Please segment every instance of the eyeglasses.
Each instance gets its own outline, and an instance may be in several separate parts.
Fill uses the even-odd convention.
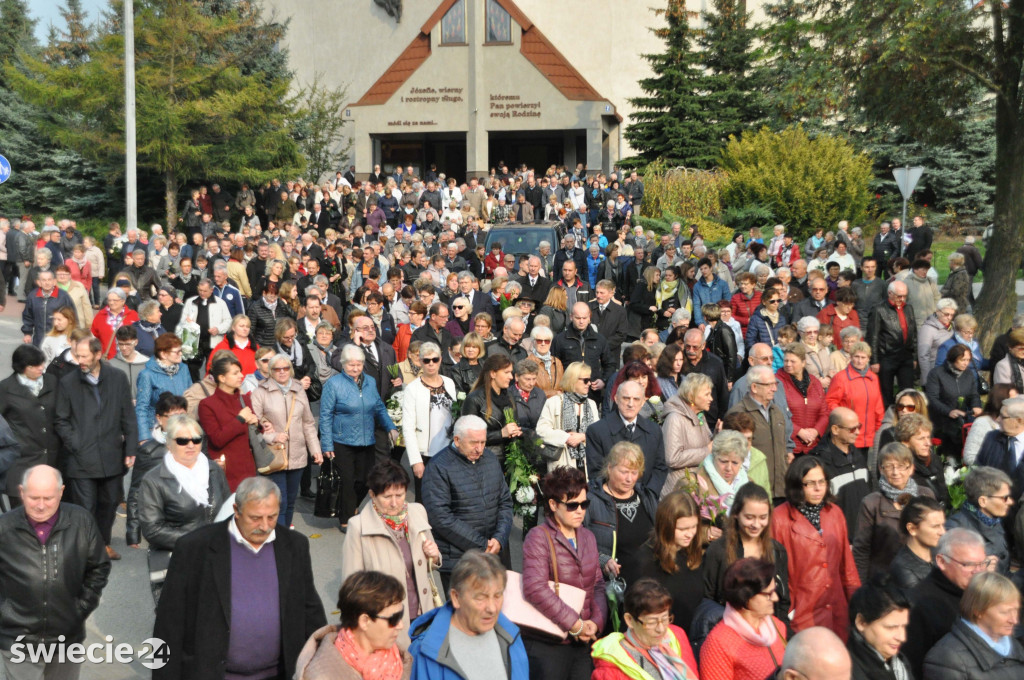
[[[452,310],[460,311],[466,309],[466,305],[454,305]]]
[[[291,371],[291,367],[289,366],[279,366],[277,367],[272,367],[271,370],[275,372]]]
[[[190,443],[196,445],[202,444],[203,438],[201,437],[175,437],[174,439],[175,443],[179,446],[185,446]]]
[[[1003,502],[1008,503],[1012,502],[1012,495],[1010,494],[1000,496],[990,495],[986,495],[986,497],[994,499],[1002,500]]]
[[[802,484],[804,488],[823,488],[828,486],[828,481],[824,479],[820,480],[815,480],[803,481]]]
[[[907,473],[914,467],[909,464],[900,465],[888,464],[880,467],[881,471],[886,474],[901,473]]]
[[[858,423],[857,425],[853,426],[838,425],[839,428],[847,430],[851,432],[856,432],[861,430],[862,426]]]
[[[535,344],[551,344],[552,340],[550,339],[536,339],[534,340]]]
[[[296,337],[296,333],[286,335],[282,336],[281,340],[294,340]]]
[[[593,379],[590,377],[583,377],[578,379],[584,383],[585,384],[591,384]]]
[[[662,626],[666,627],[672,624],[674,620],[674,614],[668,614],[667,616],[659,617],[658,618],[638,619],[637,620],[644,628],[651,629],[655,629]]]
[[[578,502],[574,501],[570,502],[560,501],[557,502],[565,506],[568,511],[574,512],[580,509],[585,510],[589,508],[591,502],[590,499],[586,499],[586,500]]]
[[[381,616],[378,614],[371,615],[374,620],[385,620],[389,627],[394,628],[398,626],[401,622],[404,614],[404,609],[397,611],[396,613],[386,617]]]
[[[766,597],[769,599],[779,596],[777,591],[774,587],[772,590],[768,590],[757,593]]]
[[[428,358],[421,358],[421,363],[427,364],[440,363],[441,359],[440,357],[430,357]]]
[[[945,559],[957,564],[965,569],[977,572],[987,570],[994,561],[994,557],[989,557],[982,561],[978,562],[964,562],[956,559],[949,555],[942,554],[938,554]]]
[[[896,404],[896,411],[901,412],[916,412],[916,405],[912,404]]]
[[[765,304],[775,304],[779,302],[779,299],[773,299],[765,301]]]

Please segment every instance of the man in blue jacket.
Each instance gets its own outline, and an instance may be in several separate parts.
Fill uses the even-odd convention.
[[[700,308],[705,304],[716,304],[722,300],[730,301],[731,293],[728,284],[714,273],[710,259],[702,258],[698,263],[698,270],[700,275],[695,284],[692,291],[693,301],[693,313],[694,323],[703,328],[705,321]]]
[[[408,650],[413,659],[411,680],[494,680],[501,678],[508,680],[528,680],[529,674],[527,654],[518,627],[501,613],[506,579],[505,569],[494,554],[471,550],[462,556],[452,573],[449,603],[424,614],[412,622],[410,629],[412,642]]]

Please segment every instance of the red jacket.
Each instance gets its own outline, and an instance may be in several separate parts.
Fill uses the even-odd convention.
[[[861,584],[852,554],[844,514],[835,504],[827,503],[820,513],[821,535],[795,507],[786,502],[777,508],[771,516],[772,536],[785,547],[788,555],[789,579],[794,614],[791,627],[796,632],[815,626],[823,626],[832,630],[845,642],[849,626],[848,600]]]
[[[856,310],[851,310],[848,316],[845,320],[839,319],[836,315],[835,303],[832,303],[825,307],[817,316],[818,321],[822,324],[831,324],[833,333],[833,343],[836,348],[842,348],[842,344],[840,336],[841,331],[849,326],[860,328],[860,321]]]
[[[784,655],[786,643],[786,625],[774,616],[770,620],[779,635],[770,647],[753,644],[746,640],[736,631],[721,621],[714,627],[700,648],[701,666],[701,673],[704,678],[729,678],[733,680],[761,680],[772,677],[777,667],[775,661],[781,662]]]
[[[213,363],[212,358],[218,351],[225,350],[229,350],[238,358],[242,365],[243,374],[247,376],[252,374],[256,371],[257,367],[255,356],[257,345],[251,335],[248,346],[243,349],[236,346],[225,336],[211,352],[207,361],[207,372],[208,374]]]
[[[740,323],[743,333],[745,336],[749,321],[754,312],[760,305],[762,293],[755,289],[751,298],[748,299],[741,291],[737,291],[731,298],[730,304],[734,318]]]
[[[241,481],[257,474],[254,460],[248,437],[248,426],[236,417],[242,408],[237,392],[232,395],[216,387],[212,395],[200,401],[198,412],[199,421],[208,439],[210,459],[215,462],[223,455],[225,459],[225,472],[230,489],[233,493]],[[251,395],[247,394],[243,397],[246,405],[251,409]]]
[[[484,262],[486,277],[493,277],[495,268],[504,267],[504,253],[499,251],[498,255],[494,256],[493,249],[485,258]]]
[[[120,324],[116,327],[112,327],[109,322],[109,308],[105,307],[95,315],[90,331],[93,335],[100,340],[102,347],[106,350],[105,359],[113,359],[117,352],[116,340],[114,338],[117,328],[124,326],[129,326],[139,320],[138,313],[126,307],[123,310],[123,317]]]
[[[850,408],[855,411],[861,426],[861,430],[855,443],[856,447],[867,448],[873,444],[875,434],[882,422],[884,415],[884,407],[877,375],[869,369],[863,378],[850,364],[845,369],[834,376],[830,384],[826,399],[829,411],[840,406]]]
[[[692,650],[692,646],[685,632],[677,626],[670,624],[669,629],[676,638],[680,646],[680,657],[693,677],[698,677],[698,666]],[[591,680],[631,680],[635,676],[628,675],[616,665],[602,658],[594,658],[594,669],[591,675]]]
[[[789,259],[784,259],[787,249],[784,244],[782,246],[777,255],[773,260],[776,267],[785,266],[789,267],[794,261],[801,259],[800,246],[795,243],[788,249],[789,253]]]
[[[397,361],[401,362],[405,360],[407,355],[409,345],[411,341],[412,330],[410,324],[399,324],[397,330],[396,337],[392,345],[395,351]]]
[[[65,260],[64,264],[70,269],[72,280],[80,282],[87,290],[91,289],[92,283],[91,264],[86,260],[80,268],[75,261],[69,257]]]
[[[826,403],[824,389],[817,378],[808,374],[809,384],[806,399],[799,391],[791,377],[785,370],[781,369],[776,373],[777,378],[782,382],[787,404],[792,414],[793,433],[792,438],[796,445],[793,453],[798,455],[807,453],[816,446],[827,429],[829,409]],[[810,444],[806,444],[797,436],[797,432],[804,428],[812,428],[818,432],[818,437]]]

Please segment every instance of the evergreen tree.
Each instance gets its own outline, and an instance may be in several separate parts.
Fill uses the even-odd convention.
[[[274,72],[254,68],[263,52],[273,52],[272,43],[237,44],[238,35],[262,35],[269,25],[246,3],[234,0],[201,6],[191,0],[140,0],[135,3],[136,49],[136,107],[139,168],[160,174],[164,180],[166,218],[169,225],[177,223],[177,197],[179,184],[199,177],[256,182],[297,172],[301,158],[289,130],[291,103],[288,94],[290,75],[285,69]],[[8,67],[6,73],[25,98],[67,117],[58,125],[46,125],[47,132],[60,142],[98,159],[122,159],[124,146],[123,110],[124,44],[122,33],[108,33],[97,40],[84,64],[58,65],[28,58],[28,75]],[[108,14],[108,27],[119,23]]]
[[[16,66],[21,63],[21,53],[35,53],[38,49],[34,33],[36,21],[29,16],[26,0],[0,0],[0,64],[7,63]],[[0,72],[0,85],[7,86],[7,81]]]
[[[48,64],[70,66],[83,63],[87,59],[92,38],[92,30],[86,23],[86,17],[82,9],[81,0],[65,0],[65,5],[61,8],[60,13],[66,25],[63,31],[57,30],[51,23],[47,47],[43,50],[43,58]]]
[[[745,130],[759,128],[764,120],[764,102],[760,84],[760,71],[755,67],[760,55],[754,47],[756,32],[749,24],[749,14],[745,12],[746,0],[712,0],[713,11],[703,13],[704,29],[698,40],[701,50],[701,61],[706,70],[703,88],[707,123],[712,129],[712,133],[723,148],[731,135],[739,138]]]
[[[347,93],[344,88],[332,90],[323,85],[318,74],[312,84],[299,95],[300,109],[294,126],[301,150],[306,159],[308,178],[315,183],[324,174],[341,168],[347,160],[350,149],[350,143],[346,143],[343,125],[346,121],[342,115],[343,107],[347,100]]]
[[[691,48],[691,30],[684,0],[668,0],[666,9],[654,10],[664,17],[667,25],[654,31],[665,43],[665,52],[643,56],[651,65],[654,76],[638,81],[645,96],[628,100],[635,108],[625,132],[625,137],[639,157],[622,161],[623,165],[645,165],[661,157],[670,164],[698,168],[710,168],[716,164],[722,142],[706,121],[707,113],[702,95],[705,84],[699,54]]]

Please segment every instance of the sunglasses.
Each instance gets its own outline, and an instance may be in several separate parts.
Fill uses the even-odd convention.
[[[585,500],[580,502],[570,502],[560,501],[558,502],[565,506],[568,511],[574,512],[580,509],[585,510],[589,508],[591,502],[589,498]]]
[[[912,404],[896,404],[896,411],[916,412],[916,406]]]
[[[458,311],[466,309],[466,306],[464,305],[456,305],[452,307],[454,308],[453,309]]]
[[[439,357],[431,357],[427,358],[422,358],[421,361],[422,363],[427,364],[439,363],[442,359]]]
[[[580,378],[584,383],[585,384],[591,384],[593,379],[590,377],[583,377],[585,378]]]
[[[197,445],[201,444],[204,438],[200,437],[175,437],[174,440],[177,445],[181,446],[185,446],[190,443]]]
[[[389,627],[394,628],[398,626],[401,622],[404,614],[404,609],[384,618],[378,614],[374,614],[372,618],[386,621]]]

